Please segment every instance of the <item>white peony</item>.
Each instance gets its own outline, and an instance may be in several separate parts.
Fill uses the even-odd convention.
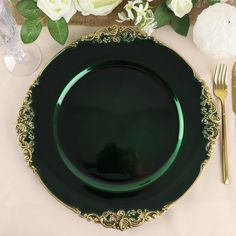
[[[193,0],[170,0],[166,2],[168,3],[167,4],[168,8],[169,8],[173,11],[176,16],[182,18],[182,17],[190,12],[193,6],[192,1]]]
[[[108,14],[112,12],[113,9],[119,5],[122,1],[123,0],[74,0],[75,2],[76,9],[81,12],[82,12],[83,15],[90,15],[90,14],[94,15],[98,15],[103,16]]]
[[[63,16],[68,23],[71,18],[76,12],[75,6],[73,0],[38,0],[37,3],[38,8],[40,8],[50,19],[55,21],[61,19]]]

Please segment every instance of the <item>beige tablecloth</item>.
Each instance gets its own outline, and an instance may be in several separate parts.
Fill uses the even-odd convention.
[[[232,111],[231,94],[231,88],[227,100],[228,141],[231,185],[227,186],[223,185],[221,179],[220,145],[218,140],[214,155],[201,176],[192,189],[173,207],[158,219],[152,220],[140,227],[123,232],[104,228],[98,224],[88,222],[82,219],[59,203],[44,189],[30,169],[26,166],[21,149],[18,144],[15,129],[16,116],[26,92],[40,70],[31,76],[23,78],[14,76],[7,72],[0,60],[0,236],[62,236],[95,235],[99,236],[118,235],[134,235],[141,236],[145,235],[174,236],[236,236],[236,124],[236,117]],[[153,35],[174,49],[189,62],[207,83],[211,87],[214,68],[218,60],[208,57],[197,50],[191,39],[191,30],[187,38],[177,35],[167,26],[155,32]],[[42,68],[49,61],[52,56],[62,48],[50,38],[46,28],[37,42],[43,53],[43,61]],[[91,32],[94,28],[75,26],[70,29],[70,43],[84,33]],[[235,58],[227,61],[230,66],[230,73]],[[51,92],[45,90],[45,95]],[[232,84],[229,80],[229,89]]]

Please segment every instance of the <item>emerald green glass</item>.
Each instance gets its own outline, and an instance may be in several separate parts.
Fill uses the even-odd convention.
[[[178,99],[167,84],[151,70],[135,63],[124,61],[108,61],[98,65],[88,67],[76,75],[64,88],[58,99],[54,115],[54,139],[60,156],[67,167],[71,172],[86,184],[99,190],[110,192],[129,192],[139,190],[155,181],[166,172],[176,158],[180,148],[184,132],[184,121],[182,109]],[[148,89],[156,86],[161,95],[155,95],[156,91],[152,92]],[[135,132],[131,127],[140,119]],[[138,104],[140,99],[146,102],[142,106]],[[84,84],[81,80],[89,80],[89,85]],[[92,96],[96,97],[95,101],[89,101]],[[120,125],[121,133],[115,129]],[[79,96],[78,93],[85,93],[85,96]],[[98,136],[94,134],[102,129]],[[159,125],[152,124],[159,121]],[[147,90],[141,93],[140,89]],[[151,101],[155,99],[163,101]],[[146,139],[150,139],[148,145]],[[75,92],[70,92],[73,88]],[[107,119],[104,123],[102,119]],[[114,132],[109,131],[114,128]],[[72,130],[77,130],[74,134]],[[86,119],[81,118],[84,115]],[[158,118],[163,115],[162,119]]]

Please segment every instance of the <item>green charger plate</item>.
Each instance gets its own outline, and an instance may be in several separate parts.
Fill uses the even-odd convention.
[[[17,123],[17,132],[27,162],[48,190],[60,201],[84,218],[98,222],[104,226],[123,230],[138,225],[165,212],[172,204],[186,192],[196,179],[210,157],[219,130],[219,119],[216,108],[204,83],[184,60],[172,50],[153,39],[128,27],[113,26],[99,30],[92,34],[84,36],[61,52],[53,59],[30,88],[20,112]]]

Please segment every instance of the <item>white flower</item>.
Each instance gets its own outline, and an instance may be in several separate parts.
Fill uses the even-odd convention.
[[[134,20],[134,16],[133,12],[135,9],[136,4],[142,3],[142,0],[136,0],[132,1],[128,1],[128,3],[124,6],[126,7],[124,7],[127,13],[129,18],[132,20]]]
[[[71,18],[76,12],[76,11],[73,0],[38,0],[37,3],[38,8],[40,8],[50,19],[55,21],[61,19],[63,16],[68,23]]]
[[[140,30],[150,35],[157,26],[157,22],[156,21],[152,10],[150,9],[149,2],[154,1],[152,0],[148,0],[144,1],[140,0],[137,0],[133,1],[128,1],[128,2],[124,7],[124,8],[126,12],[122,12],[118,13],[119,20],[116,21],[118,22],[122,22],[130,20],[132,20],[139,30]]]
[[[167,6],[173,11],[176,16],[182,18],[182,17],[190,12],[193,6],[192,1],[193,0],[168,0],[167,2]]]
[[[147,1],[145,7],[143,4],[139,4],[138,8],[136,5],[134,8],[136,12],[137,16],[135,21],[135,25],[139,24],[145,16],[146,12],[147,11],[149,7],[149,3]]]
[[[75,2],[76,9],[81,12],[82,12],[83,15],[90,15],[90,14],[94,15],[98,15],[103,16],[108,14],[112,12],[113,9],[119,5],[122,1],[123,0],[74,0]]]
[[[148,9],[143,16],[142,21],[139,23],[138,27],[139,25],[140,30],[141,30],[149,35],[154,31],[157,26],[157,22],[156,21],[152,10],[150,9]]]
[[[151,35],[157,26],[157,23],[155,22],[145,25],[143,28],[140,29],[148,35]]]
[[[118,15],[119,19],[117,20],[116,21],[120,23],[123,23],[121,22],[132,20],[130,18],[126,16],[125,12],[122,12],[118,13]]]

